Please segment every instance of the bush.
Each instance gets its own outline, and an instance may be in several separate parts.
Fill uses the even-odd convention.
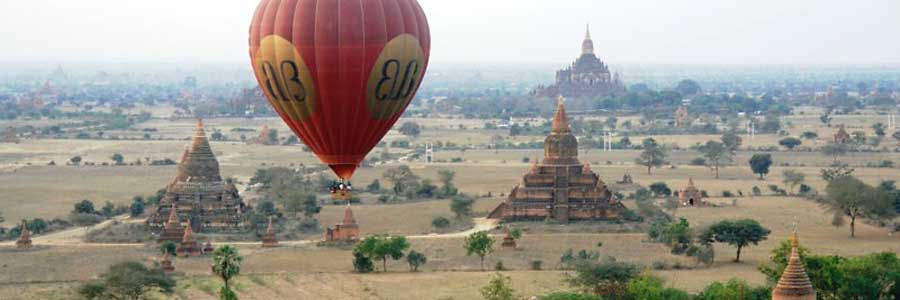
[[[538,298],[540,300],[600,300],[601,298],[597,296],[587,294],[583,294],[571,292],[556,292],[549,294],[545,295]]]
[[[542,260],[533,260],[535,261],[531,261],[530,268],[531,266],[531,270],[542,270]]]
[[[358,251],[354,250],[353,253],[354,258],[353,262],[354,270],[358,273],[370,273],[374,271],[374,265],[372,261],[369,257],[362,253]]]
[[[730,191],[725,190],[725,191],[722,192],[722,196],[725,197],[734,197],[734,194]]]
[[[104,217],[96,214],[82,213],[72,213],[69,217],[70,222],[77,226],[81,226],[85,227],[97,224],[103,221]]]
[[[663,182],[657,182],[650,185],[649,188],[656,196],[663,196],[667,197],[672,195],[672,190]]]
[[[706,159],[701,157],[696,157],[698,158],[695,158],[690,161],[690,165],[697,166],[706,166]]]
[[[761,196],[761,190],[758,186],[754,186],[752,189],[752,192],[753,196]]]
[[[502,260],[500,261],[499,261],[495,264],[494,269],[497,271],[503,271],[507,269],[505,267]]]
[[[439,229],[445,229],[449,227],[450,225],[450,221],[448,218],[444,217],[435,217],[432,221],[432,226]]]

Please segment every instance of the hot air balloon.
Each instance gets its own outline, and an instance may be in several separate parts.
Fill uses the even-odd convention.
[[[358,166],[372,148],[381,140],[403,113],[419,88],[428,64],[430,52],[430,33],[425,14],[416,0],[262,0],[257,9],[250,28],[250,56],[254,72],[260,87],[274,109],[292,130],[322,162],[327,164],[341,180],[349,180]]]

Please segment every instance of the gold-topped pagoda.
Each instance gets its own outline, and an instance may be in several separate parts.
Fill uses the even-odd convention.
[[[182,225],[193,224],[193,230],[202,232],[211,231],[225,232],[246,230],[248,223],[242,216],[245,206],[238,193],[236,186],[223,180],[220,174],[219,164],[212,150],[204,129],[203,121],[199,120],[190,147],[184,151],[175,178],[167,185],[165,194],[157,210],[147,221],[151,228],[158,231],[163,230],[166,225],[166,215],[171,219],[171,209],[175,209],[177,222]]]
[[[559,96],[557,110],[554,116],[550,135],[545,140],[543,161],[535,164],[523,179],[523,185],[517,185],[509,194],[508,198],[489,214],[488,218],[509,220],[528,219],[542,219],[551,218],[561,222],[572,220],[606,220],[619,219],[626,208],[614,195],[596,173],[592,171],[578,160],[578,145],[577,140],[570,130],[563,97]]]
[[[577,60],[565,69],[559,70],[556,74],[555,84],[548,86],[540,86],[532,92],[535,96],[552,97],[559,95],[576,98],[593,98],[621,93],[625,93],[625,88],[617,73],[611,73],[608,66],[595,54],[594,43],[591,37],[590,27],[588,26],[581,48],[581,54]]]
[[[799,256],[799,238],[795,231],[792,237],[792,249],[788,264],[777,284],[772,292],[771,300],[817,300],[817,294],[811,283]]]

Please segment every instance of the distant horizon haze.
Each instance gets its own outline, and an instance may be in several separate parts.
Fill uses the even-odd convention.
[[[615,69],[617,65],[804,66],[900,66],[900,1],[880,0],[845,1],[831,0],[803,0],[787,1],[765,0],[740,2],[707,0],[683,1],[500,0],[419,0],[428,15],[433,37],[432,66],[477,64],[506,65],[517,64],[558,66],[568,64],[578,56],[586,25],[590,23],[597,54]],[[258,4],[257,0],[127,1],[101,0],[62,1],[58,0],[9,0],[0,4],[0,64],[124,63],[243,64],[248,62],[247,34],[250,17]]]

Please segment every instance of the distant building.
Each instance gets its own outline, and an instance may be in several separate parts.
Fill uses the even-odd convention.
[[[252,144],[264,145],[269,146],[274,145],[278,145],[278,141],[277,138],[273,139],[270,135],[271,130],[265,123],[263,127],[260,132],[260,133],[256,138],[251,141]],[[277,136],[277,130],[276,132],[276,138]]]
[[[817,294],[811,283],[799,256],[799,240],[796,232],[794,232],[791,243],[792,247],[788,263],[781,277],[772,292],[771,300],[817,300]]]
[[[20,231],[20,235],[16,242],[16,247],[20,249],[33,248],[32,241],[30,231],[27,226],[27,222],[23,220]]]
[[[262,248],[273,248],[278,246],[278,243],[275,232],[272,217],[269,217],[268,224],[267,228],[262,240]]]
[[[341,223],[332,228],[327,228],[324,238],[326,242],[343,241],[355,241],[359,239],[360,234],[359,227],[354,217],[350,204],[348,204],[345,209],[344,216]]]
[[[248,224],[242,215],[245,207],[234,184],[224,181],[220,174],[219,164],[211,148],[203,127],[203,122],[199,120],[190,149],[186,149],[178,166],[178,172],[173,180],[166,188],[166,192],[157,210],[147,221],[148,225],[156,231],[163,230],[166,226],[167,216],[171,216],[170,210],[174,208],[176,212],[174,217],[179,226],[193,225],[193,230],[202,232],[211,231],[238,231],[246,229]]]
[[[687,107],[687,106],[682,105],[676,110],[675,115],[675,119],[676,127],[681,128],[685,128],[689,120],[689,113]]]
[[[545,140],[543,161],[539,164],[536,160],[530,172],[524,175],[523,182],[524,186],[516,186],[510,193],[507,199],[490,212],[488,218],[511,220],[540,220],[551,218],[561,222],[567,222],[571,220],[608,220],[619,219],[626,208],[613,194],[596,174],[590,170],[589,165],[580,163],[577,157],[578,147],[577,140],[570,130],[562,97],[559,97],[557,111],[552,122],[551,133]]]
[[[16,144],[20,142],[20,140],[16,131],[16,128],[12,126],[9,126],[5,131],[2,137],[2,139],[0,139],[0,143],[12,143]]]
[[[850,142],[852,137],[851,136],[846,130],[844,125],[842,124],[834,135],[833,142],[836,144],[846,144]]]
[[[703,199],[702,193],[695,185],[692,178],[689,178],[688,186],[679,192],[679,200],[683,206],[699,206],[704,204]]]
[[[612,74],[606,64],[596,56],[594,49],[594,44],[591,38],[590,31],[588,27],[585,39],[582,44],[582,52],[580,57],[570,66],[556,73],[556,77],[555,84],[548,86],[540,86],[532,93],[537,96],[548,97],[555,97],[559,95],[571,98],[593,98],[621,93],[625,93],[625,88],[619,77],[618,73]]]

